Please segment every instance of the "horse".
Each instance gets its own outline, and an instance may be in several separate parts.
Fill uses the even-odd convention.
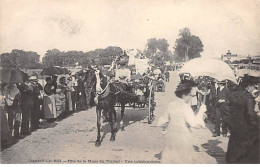
[[[94,105],[93,102],[94,104],[93,92],[95,92],[96,83],[94,82],[96,82],[95,75],[95,71],[90,69],[91,70],[87,70],[84,76],[85,76],[83,82],[84,82],[84,86],[86,98],[86,102],[87,108],[89,108],[93,106]]]
[[[103,109],[103,114],[108,114],[108,117],[111,130],[111,134],[110,141],[115,141],[115,135],[117,131],[118,130],[116,126],[114,128],[114,123],[118,122],[117,121],[116,112],[114,106],[115,108],[116,103],[120,103],[121,107],[121,115],[120,124],[121,130],[124,130],[124,126],[123,123],[125,106],[129,101],[129,99],[127,91],[127,87],[124,83],[109,82],[107,78],[98,70],[96,70],[95,73],[96,92],[95,95],[96,110],[97,118],[97,139],[94,146],[99,147],[101,144],[100,136],[101,118],[101,113]]]

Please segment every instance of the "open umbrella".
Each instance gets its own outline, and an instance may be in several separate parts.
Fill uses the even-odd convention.
[[[47,67],[49,68],[45,68],[41,71],[40,75],[43,75],[41,76],[46,75],[52,76],[53,75],[58,75],[65,74],[64,70],[62,68],[56,67]]]
[[[201,76],[209,76],[218,80],[219,81],[225,80],[227,79],[236,83],[237,83],[237,81],[234,72],[228,64],[222,61],[217,59],[200,58],[196,58],[187,62],[181,69],[179,73],[181,74],[184,73],[189,73],[192,77]]]
[[[12,84],[19,83],[23,83],[29,79],[27,78],[29,78],[27,74],[19,69],[12,68],[8,69],[10,68],[6,69],[2,69],[1,72],[1,82],[4,83],[14,83]]]

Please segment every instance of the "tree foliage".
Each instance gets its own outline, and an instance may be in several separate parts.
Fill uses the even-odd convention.
[[[163,65],[164,61],[168,61],[172,60],[172,53],[168,50],[169,46],[168,41],[164,39],[161,39],[151,38],[147,40],[147,43],[146,48],[144,52],[152,61],[154,65],[158,67]]]
[[[36,52],[19,50],[18,49],[14,49],[11,53],[4,53],[0,55],[1,57],[1,67],[6,68],[13,68],[30,69],[34,69],[41,68],[40,59],[40,54],[39,56]]]
[[[118,55],[122,54],[123,50],[119,47],[113,46],[109,46],[108,48],[102,49],[98,48],[93,51],[85,52],[85,53],[81,51],[74,51],[62,52],[57,49],[49,50],[48,50],[43,58],[43,63],[44,67],[59,66],[72,67],[76,66],[76,64],[80,65],[83,67],[85,67],[90,64],[103,65],[111,64],[114,58]]]
[[[199,37],[191,34],[190,30],[188,28],[184,28],[179,31],[179,37],[175,42],[175,46],[174,46],[176,57],[175,55],[175,60],[179,62],[181,61],[185,61],[185,55],[188,55],[188,59],[192,59],[194,58],[201,57],[200,52],[204,51],[203,50],[203,45]]]

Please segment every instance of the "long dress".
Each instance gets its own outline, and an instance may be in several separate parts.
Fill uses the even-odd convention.
[[[238,164],[242,163],[244,164],[255,163],[260,163],[260,142],[259,137],[260,139],[259,132],[259,118],[254,110],[255,105],[255,101],[252,95],[245,90],[239,89],[239,90],[232,92],[230,99],[231,103],[231,114],[229,122],[229,128],[231,132],[230,139],[229,138],[228,148],[226,156],[226,163],[233,163]]]
[[[192,128],[190,127],[196,127],[200,125],[205,127],[205,124],[202,118],[203,114],[206,110],[205,105],[201,106],[200,110],[196,116],[195,116],[191,106],[180,99],[177,100],[170,103],[167,110],[163,116],[159,118],[158,123],[159,126],[164,126],[168,124],[166,136],[166,146],[162,154],[162,163],[186,164],[197,163],[198,161],[193,154],[195,152],[193,147],[193,143]]]
[[[65,97],[65,101],[66,111],[72,111],[72,105],[71,92],[69,88],[66,83],[62,84],[61,82],[58,86],[58,89],[61,89],[61,92],[59,93],[63,93]]]
[[[55,89],[54,89],[52,84],[46,84],[44,88],[44,92],[45,94],[43,100],[44,115],[45,119],[57,118],[57,115],[55,101],[55,97],[54,92],[55,94]]]
[[[77,84],[78,82],[77,91],[78,100],[78,104],[77,106],[78,110],[85,110],[86,108],[86,97],[85,93],[84,84],[83,80],[80,78],[79,80],[78,78]]]
[[[0,104],[1,120],[1,129],[0,127],[1,135],[1,148],[2,148],[8,145],[12,144],[13,140],[12,139],[11,131],[9,127],[6,115],[6,111],[4,107],[5,104],[4,99],[4,98],[1,94],[0,97]]]

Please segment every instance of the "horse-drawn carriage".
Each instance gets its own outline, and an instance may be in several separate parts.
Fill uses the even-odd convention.
[[[147,109],[148,111],[148,115],[147,120],[148,118],[148,123],[151,124],[154,116],[153,112],[155,108],[156,104],[154,100],[154,93],[153,80],[146,76],[145,77],[137,76],[133,76],[130,78],[132,78],[128,85],[127,91],[125,97],[128,98],[128,105],[125,105],[125,107],[132,107],[134,110],[135,108],[142,109]],[[116,107],[120,107],[120,106],[119,102],[116,106]]]
[[[154,117],[153,110],[154,112],[155,106],[154,97],[153,80],[147,76],[143,75],[133,76],[130,70],[126,68],[126,63],[119,63],[121,68],[117,67],[118,62],[114,61],[111,66],[109,71],[113,71],[114,76],[104,76],[100,70],[95,70],[95,76],[96,94],[95,101],[97,105],[96,109],[97,115],[97,119],[98,133],[96,142],[96,146],[100,146],[101,142],[100,137],[100,133],[101,119],[102,115],[106,117],[109,121],[111,128],[111,136],[110,140],[113,141],[115,140],[115,134],[117,131],[117,125],[113,123],[117,123],[117,116],[116,112],[115,107],[120,107],[121,111],[120,126],[121,130],[124,130],[124,119],[125,115],[124,113],[125,107],[129,107],[148,110],[148,123],[151,124]]]

